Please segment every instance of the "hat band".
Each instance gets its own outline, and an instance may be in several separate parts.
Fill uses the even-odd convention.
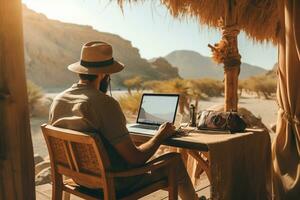
[[[104,67],[110,65],[112,65],[114,63],[114,59],[112,58],[110,59],[105,61],[93,62],[86,61],[82,60],[80,62],[81,65],[87,67]]]

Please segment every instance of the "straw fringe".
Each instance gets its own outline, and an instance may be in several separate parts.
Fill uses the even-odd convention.
[[[236,9],[238,13],[237,19],[239,27],[246,33],[248,37],[252,38],[255,42],[270,42],[277,43],[277,40],[280,29],[279,22],[278,0],[235,0]],[[224,18],[226,5],[228,1],[222,0],[160,0],[161,4],[167,7],[171,15],[177,18],[194,18],[198,19],[199,23],[207,25],[210,27],[218,28],[218,21],[220,18]],[[117,1],[122,9],[125,2],[132,3],[139,2],[143,2],[146,0],[117,0]]]

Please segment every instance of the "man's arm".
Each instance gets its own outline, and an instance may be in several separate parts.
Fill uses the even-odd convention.
[[[134,165],[139,165],[143,164],[152,157],[163,141],[174,134],[175,132],[175,128],[173,124],[169,123],[163,123],[165,124],[161,125],[155,136],[145,143],[141,145],[138,147],[134,144],[130,137],[125,137],[127,138],[123,140],[116,144],[115,147],[118,152],[129,164]]]

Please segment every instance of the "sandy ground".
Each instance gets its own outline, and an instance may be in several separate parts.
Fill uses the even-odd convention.
[[[263,123],[268,127],[270,127],[270,124],[275,123],[276,121],[277,105],[275,100],[258,99],[253,97],[247,96],[249,97],[244,97],[240,98],[239,102],[239,106],[244,107],[251,111],[255,115],[262,118]],[[40,125],[47,122],[47,116],[42,118],[31,118],[31,128],[33,144],[35,154],[38,154],[44,157],[48,155],[47,149],[42,133],[40,129]],[[199,103],[200,109],[204,109],[214,105],[223,104],[224,98],[212,98],[208,101],[202,101]],[[119,91],[112,94],[116,98],[125,93]],[[55,96],[55,94],[50,94],[47,96],[51,97]]]

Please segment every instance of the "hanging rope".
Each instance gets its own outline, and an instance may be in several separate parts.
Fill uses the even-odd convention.
[[[282,108],[279,108],[283,114],[283,117],[289,124],[294,125],[298,125],[299,127],[300,123],[300,116],[295,115],[293,116],[291,115],[286,111]]]

